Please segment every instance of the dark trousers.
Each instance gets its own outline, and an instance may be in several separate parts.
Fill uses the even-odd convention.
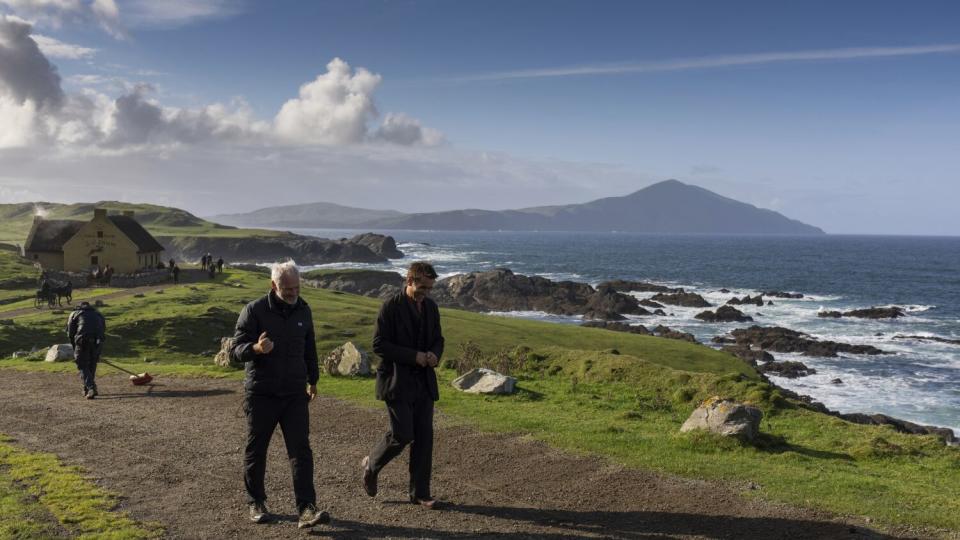
[[[406,446],[410,444],[409,474],[409,496],[427,499],[431,498],[430,486],[432,467],[433,433],[433,415],[434,403],[432,398],[426,390],[424,385],[419,385],[415,397],[411,399],[403,399],[386,402],[389,415],[390,429],[379,442],[370,455],[370,467],[376,474],[393,459],[401,453]]]
[[[246,395],[244,406],[248,427],[247,441],[244,460],[244,479],[249,503],[266,500],[264,481],[268,446],[278,423],[283,434],[291,469],[298,513],[307,505],[317,502],[313,480],[313,456],[309,441],[309,424],[308,397],[305,392],[296,395],[282,396]]]
[[[77,338],[74,350],[75,363],[76,363],[83,386],[84,392],[90,389],[96,389],[95,376],[101,348],[101,344],[97,340],[86,338]]]

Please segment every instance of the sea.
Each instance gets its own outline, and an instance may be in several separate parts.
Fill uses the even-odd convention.
[[[774,305],[736,307],[754,319],[753,323],[704,323],[693,317],[704,308],[665,307],[666,316],[628,317],[631,322],[650,326],[664,325],[693,334],[702,343],[711,345],[711,338],[753,324],[784,327],[809,334],[814,339],[873,345],[887,353],[880,355],[842,355],[832,358],[773,353],[777,360],[797,360],[817,370],[815,375],[793,379],[771,377],[777,384],[809,396],[840,412],[881,413],[913,422],[952,428],[960,436],[960,346],[907,336],[960,340],[960,237],[849,236],[675,235],[625,233],[535,232],[374,231],[394,237],[405,258],[381,264],[332,264],[305,268],[368,268],[402,272],[412,260],[430,260],[441,276],[506,267],[519,274],[596,284],[609,279],[637,280],[687,289],[718,307],[731,298],[771,290],[804,294],[800,299],[764,298]],[[817,315],[820,310],[846,310],[899,305],[908,315],[897,319],[822,318]],[[578,316],[560,316],[539,312],[506,312],[499,315],[568,324],[582,323]],[[368,231],[300,229],[293,232],[325,238],[341,238]],[[654,293],[633,293],[641,299]]]

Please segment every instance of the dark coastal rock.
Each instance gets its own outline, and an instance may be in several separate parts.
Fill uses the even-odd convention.
[[[766,296],[778,298],[797,299],[803,298],[804,295],[800,293],[791,293],[773,290],[774,291],[764,291],[760,293],[762,296]]]
[[[904,335],[895,335],[892,339],[907,339],[923,341],[931,341],[941,343],[956,345],[960,345],[960,340],[956,339],[950,339],[932,336]]]
[[[396,243],[393,237],[372,233],[365,233],[349,238],[348,242],[365,246],[375,253],[389,259],[396,259],[403,258],[404,254],[398,250]]]
[[[716,312],[712,311],[705,311],[696,315],[695,318],[707,322],[748,322],[754,320],[750,317],[745,315],[734,307],[724,305],[718,308]]]
[[[736,340],[732,337],[728,336],[714,336],[711,340],[711,342],[719,344],[735,344]]]
[[[277,236],[224,237],[188,236],[160,236],[156,239],[165,247],[167,255],[179,260],[198,260],[208,252],[216,258],[222,257],[229,264],[237,262],[274,262],[292,258],[299,264],[324,264],[338,262],[380,263],[388,261],[387,257],[372,250],[367,244],[374,244],[374,235],[363,235],[365,244],[355,242],[350,239],[331,240],[287,233]],[[393,238],[386,237],[381,243],[385,246],[393,242]]]
[[[666,316],[666,313],[661,309],[657,309],[652,313],[655,315],[662,316]]]
[[[959,442],[952,429],[933,426],[920,425],[907,421],[895,418],[882,414],[873,414],[851,413],[849,414],[837,414],[838,417],[853,423],[872,425],[887,425],[892,427],[897,431],[903,433],[925,435],[933,435],[939,438],[948,444],[956,444]]]
[[[583,319],[587,320],[608,321],[619,321],[626,320],[626,318],[615,311],[603,310],[596,310],[589,307],[582,315]]]
[[[799,352],[806,356],[836,357],[837,353],[866,354],[870,355],[883,354],[885,352],[870,345],[854,345],[830,341],[818,341],[803,333],[780,327],[771,327],[751,326],[750,328],[733,330],[731,334],[737,344],[777,352]]]
[[[599,283],[598,288],[608,286],[618,291],[625,292],[647,292],[670,293],[679,293],[685,291],[681,288],[672,288],[660,285],[644,282],[621,280],[612,280]]]
[[[625,323],[619,322],[593,321],[589,321],[581,324],[581,326],[587,327],[607,329],[607,330],[645,335],[651,335],[650,331],[643,325],[630,325]]]
[[[787,378],[797,378],[815,374],[816,370],[807,366],[801,362],[793,361],[774,361],[763,364],[758,367],[758,371],[768,374],[775,375]]]
[[[902,308],[894,306],[887,308],[882,308],[874,307],[843,312],[835,311],[824,311],[818,312],[818,317],[829,318],[852,317],[873,319],[894,318],[903,317],[907,315]]]
[[[640,306],[638,301],[634,297],[620,293],[610,286],[599,285],[594,293],[587,298],[587,311],[612,313],[617,314],[624,313],[636,315],[650,315],[649,311]]]
[[[650,299],[666,304],[675,305],[686,307],[711,307],[711,304],[709,303],[699,295],[694,293],[680,292],[675,293],[658,293]]]
[[[849,311],[843,313],[843,316],[848,317],[853,317],[873,319],[892,318],[904,317],[906,314],[902,308],[895,306],[883,308],[874,307]]]
[[[439,305],[473,311],[509,311],[532,310],[561,315],[608,314],[613,313],[620,314],[649,315],[648,311],[640,307],[636,299],[631,296],[620,293],[608,286],[595,289],[587,284],[568,281],[555,282],[539,276],[527,276],[516,274],[504,267],[489,271],[460,274],[436,281],[432,296]]]
[[[774,304],[775,303],[771,300],[772,301],[768,301],[766,305],[769,306],[773,306]]]
[[[764,306],[762,295],[758,295],[755,297],[751,297],[748,295],[740,299],[735,297],[727,301],[726,304],[731,305],[749,305],[751,304],[759,306]]]
[[[775,358],[769,353],[762,350],[750,349],[749,347],[739,346],[730,346],[729,345],[722,347],[722,350],[731,354],[744,361],[753,367],[757,367],[758,362],[774,362]]]
[[[723,288],[718,291],[718,292],[726,294],[730,293],[730,290],[726,289],[727,288]]]
[[[656,308],[662,308],[665,306],[664,305],[649,299],[643,299],[639,301],[639,304],[647,307]]]
[[[314,271],[305,273],[302,277],[303,283],[308,286],[333,290],[377,298],[387,298],[397,293],[402,289],[404,282],[403,276],[395,272],[367,270],[344,270],[342,271]]]
[[[830,383],[836,385],[840,385],[844,384],[841,378],[835,378],[831,380]]]
[[[695,343],[699,343],[692,334],[675,330],[663,325],[659,325],[652,331],[656,336],[671,339],[675,339]]]

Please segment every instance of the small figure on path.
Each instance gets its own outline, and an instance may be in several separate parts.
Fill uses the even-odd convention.
[[[86,399],[94,399],[98,394],[95,378],[97,366],[100,356],[105,335],[106,324],[103,315],[87,302],[83,300],[67,319],[67,334],[73,349],[75,361],[83,384],[83,394]]]

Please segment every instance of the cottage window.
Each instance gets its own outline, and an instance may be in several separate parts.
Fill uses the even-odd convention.
[[[103,238],[103,231],[97,231],[97,237],[99,238]]]
[[[91,259],[91,265],[99,265],[98,258],[98,256],[92,256]]]

